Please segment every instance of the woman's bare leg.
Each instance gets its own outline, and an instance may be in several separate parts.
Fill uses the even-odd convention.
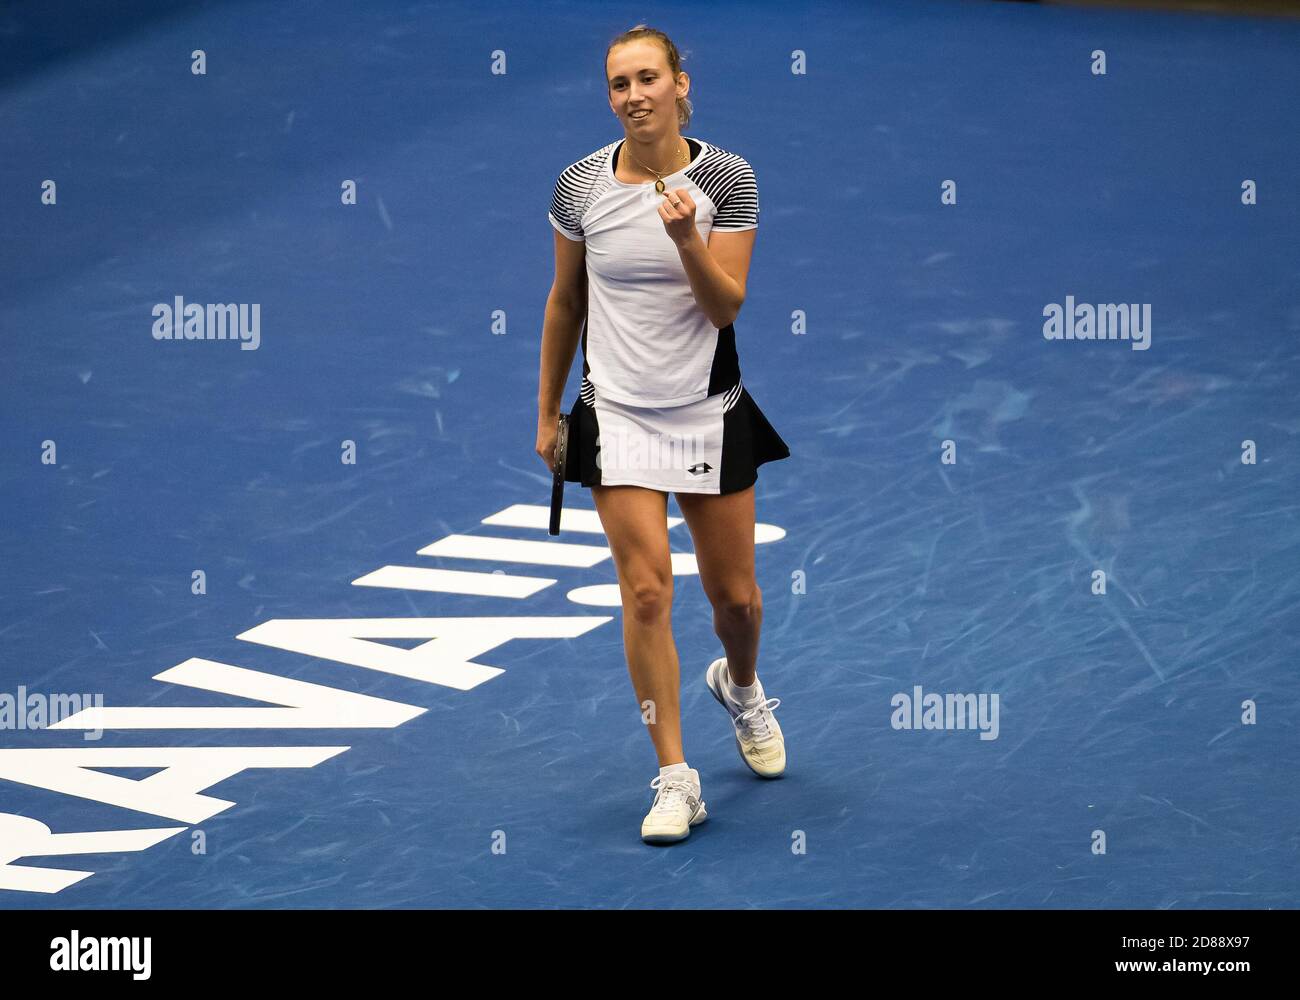
[[[761,590],[755,581],[755,513],[754,490],[752,486],[746,490],[724,495],[677,493],[676,498],[692,536],[702,586],[712,606],[715,632],[726,650],[729,675],[733,684],[748,687],[754,683],[763,615]]]
[[[625,656],[637,700],[648,727],[661,767],[684,761],[680,720],[680,679],[679,662],[671,627],[673,585],[667,526],[667,493],[635,486],[595,486],[590,489],[614,558],[622,599]]]

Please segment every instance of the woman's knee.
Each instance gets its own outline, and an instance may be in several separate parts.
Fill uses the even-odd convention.
[[[624,591],[625,612],[630,614],[641,624],[658,624],[670,618],[673,595],[672,575],[652,572],[645,572],[636,575],[635,579],[630,580],[625,584]]]
[[[755,584],[748,588],[732,588],[717,595],[712,602],[715,615],[727,621],[745,622],[762,616],[762,593],[760,588]]]

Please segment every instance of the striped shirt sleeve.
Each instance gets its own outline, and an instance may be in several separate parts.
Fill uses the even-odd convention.
[[[557,179],[548,218],[555,229],[571,241],[583,241],[585,236],[581,227],[573,196],[575,179],[571,176],[573,168],[567,168]]]
[[[743,158],[736,156],[729,167],[726,187],[719,203],[712,226],[713,231],[743,231],[757,228],[759,207],[756,180],[752,167]]]

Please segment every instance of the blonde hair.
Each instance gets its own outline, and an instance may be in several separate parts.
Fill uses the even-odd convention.
[[[669,67],[674,79],[682,72],[683,59],[674,43],[664,32],[644,24],[640,24],[612,39],[606,53],[606,65],[610,51],[618,45],[644,39],[654,40],[661,44],[665,50]],[[693,111],[693,105],[687,97],[677,97],[676,102],[679,129],[687,128]]]

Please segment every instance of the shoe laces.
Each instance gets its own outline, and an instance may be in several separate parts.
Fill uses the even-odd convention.
[[[694,791],[688,772],[674,772],[667,775],[659,775],[650,783],[650,787],[658,791],[653,809],[670,809],[679,804],[685,804],[687,795]]]
[[[780,699],[771,697],[740,714],[737,718],[737,723],[747,729],[756,741],[761,741],[773,738],[774,734],[769,723],[772,718],[771,711],[780,705]]]

